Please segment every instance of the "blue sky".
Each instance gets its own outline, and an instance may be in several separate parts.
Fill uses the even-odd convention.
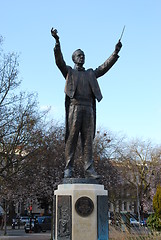
[[[97,104],[97,127],[116,132],[120,132],[126,135],[130,138],[137,138],[150,139],[155,143],[161,144],[161,63],[160,59],[161,53],[161,1],[159,0],[94,0],[84,0],[80,1],[68,0],[61,0],[57,1],[51,0],[0,0],[0,33],[5,39],[3,47],[7,51],[12,51],[20,53],[20,72],[19,76],[22,80],[22,84],[21,89],[31,92],[37,92],[39,101],[41,108],[48,106],[52,106],[51,115],[56,121],[64,122],[64,90],[65,80],[57,68],[53,56],[53,49],[55,41],[50,34],[51,27],[57,28],[60,37],[61,45],[64,58],[67,64],[73,66],[71,56],[74,50],[80,48],[85,52],[86,58],[85,67],[94,69],[104,62],[114,50],[115,45],[120,37],[123,26],[127,25],[122,40],[123,47],[120,52],[120,57],[118,61],[109,72],[98,80],[103,94],[103,100]]]

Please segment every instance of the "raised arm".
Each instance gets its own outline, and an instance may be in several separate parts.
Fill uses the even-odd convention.
[[[114,65],[117,60],[118,60],[119,56],[118,54],[122,46],[122,43],[119,41],[121,40],[119,40],[115,47],[115,49],[111,56],[107,59],[104,63],[94,70],[94,71],[96,78],[98,78],[102,76]]]
[[[66,78],[68,70],[67,71],[67,66],[63,58],[63,56],[61,50],[60,44],[59,37],[57,33],[57,30],[53,28],[51,30],[51,34],[55,39],[56,41],[54,49],[55,60],[56,64],[62,73],[64,77],[65,78]]]

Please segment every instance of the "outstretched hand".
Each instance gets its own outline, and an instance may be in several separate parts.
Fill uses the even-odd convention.
[[[56,42],[59,42],[59,35],[58,37],[57,32],[58,34],[57,29],[52,28],[51,31],[51,35],[55,38]]]
[[[118,53],[121,49],[122,48],[122,44],[120,40],[119,40],[115,47],[115,53],[117,53],[118,55]]]

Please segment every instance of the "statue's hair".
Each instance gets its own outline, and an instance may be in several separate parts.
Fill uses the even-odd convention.
[[[75,62],[75,56],[77,53],[78,52],[82,52],[84,55],[84,52],[80,49],[78,49],[73,52],[72,57],[73,62]]]

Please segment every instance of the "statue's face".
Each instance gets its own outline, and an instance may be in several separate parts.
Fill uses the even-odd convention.
[[[81,66],[85,63],[85,56],[83,51],[77,51],[75,54],[74,59],[74,63]]]

